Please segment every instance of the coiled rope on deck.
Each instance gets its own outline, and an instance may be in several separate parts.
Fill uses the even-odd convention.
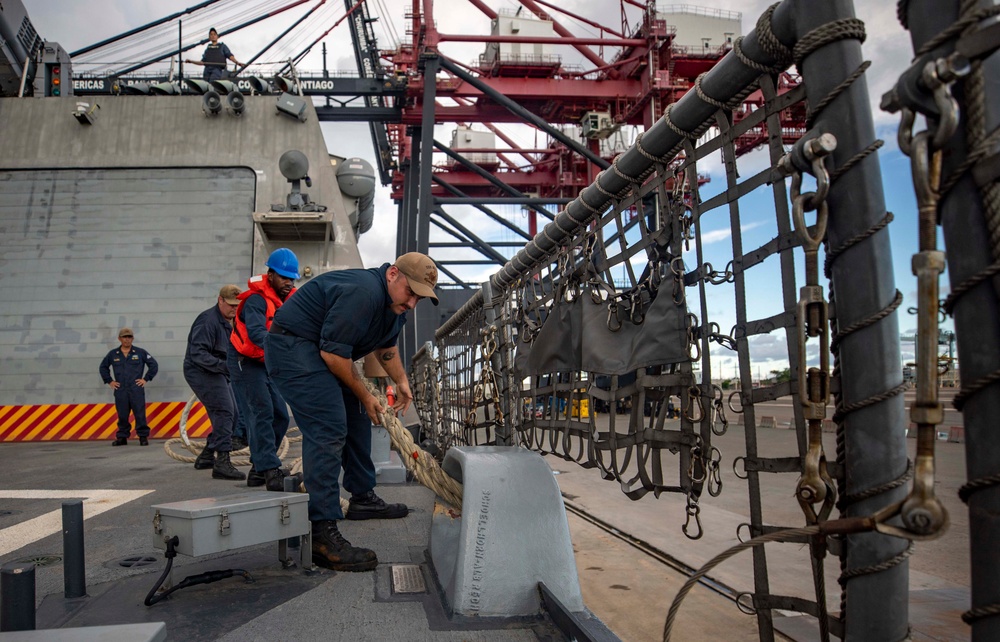
[[[191,409],[198,400],[196,395],[192,395],[182,411],[179,421],[180,436],[167,440],[164,444],[164,450],[168,456],[182,463],[194,463],[197,457],[207,444],[207,440],[190,440],[187,435],[187,422]],[[237,457],[230,460],[234,466],[251,466],[249,447],[243,449],[231,451],[231,457]],[[278,449],[277,456],[282,460],[287,453],[291,444],[302,440],[302,436],[295,436],[289,437],[287,433]],[[175,452],[174,447],[179,445],[182,449],[192,452],[192,457]],[[289,433],[297,431],[295,427],[289,429]]]

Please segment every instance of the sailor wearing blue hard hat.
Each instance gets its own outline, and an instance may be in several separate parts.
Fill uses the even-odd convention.
[[[266,273],[253,276],[248,281],[246,290],[238,296],[240,302],[237,309],[227,357],[232,384],[238,402],[243,404],[239,411],[246,417],[248,439],[251,452],[251,468],[247,478],[248,487],[266,486],[267,490],[282,492],[284,475],[277,452],[288,429],[290,420],[286,404],[269,378],[264,364],[265,340],[276,312],[295,291],[293,280],[299,278],[299,264],[295,253],[286,248],[278,248],[270,254],[265,264],[268,269]]]

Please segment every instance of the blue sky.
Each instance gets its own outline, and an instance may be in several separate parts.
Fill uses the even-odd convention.
[[[908,37],[895,19],[895,3],[857,2],[857,13],[866,22],[868,37],[863,47],[864,56],[875,63],[866,75],[878,136],[887,143],[879,153],[887,208],[896,215],[890,229],[896,284],[905,297],[899,316],[900,332],[911,335],[916,327],[915,318],[904,311],[915,304],[916,283],[908,265],[917,247],[916,211],[908,159],[899,152],[896,142],[897,118],[877,111],[877,102],[907,65],[911,55]],[[60,0],[23,0],[39,35],[72,51],[191,6],[190,0],[90,0],[85,3]],[[366,264],[377,264],[394,258],[396,209],[384,187],[377,191],[375,230],[361,238],[359,248]],[[242,61],[260,49],[316,2],[311,2],[256,26],[222,38]],[[438,0],[435,17],[439,30],[446,33],[489,33],[489,20],[468,2]],[[344,156],[359,156],[375,163],[366,124],[323,124],[330,152]],[[410,0],[369,0],[369,12],[381,17],[374,27],[382,49],[405,36],[404,14],[412,10]],[[344,12],[344,2],[330,1],[288,39],[288,45],[263,57],[277,60],[296,51],[331,26]],[[731,256],[727,214],[720,209],[706,216],[702,230],[706,260],[722,271]],[[757,202],[755,193],[744,207],[744,249],[759,246],[775,235],[769,195]],[[620,3],[613,0],[592,1],[567,0],[559,5],[594,21],[617,28],[621,24]],[[355,66],[346,24],[341,24],[326,37],[328,67],[351,72]],[[197,21],[186,19],[185,33],[197,33],[227,20],[246,19],[234,14],[252,7],[281,5],[277,0],[245,0],[221,5],[228,13],[220,12]],[[752,318],[775,314],[773,279],[765,276],[748,286]],[[757,17],[773,0],[711,0],[698,5],[743,12],[743,33],[752,29]],[[470,209],[448,210],[476,233],[491,240],[507,240],[494,223]],[[734,320],[731,289],[721,288],[709,301],[709,315],[727,333]],[[764,368],[781,367],[784,338],[773,333],[755,341]],[[442,44],[442,53],[461,61],[474,60],[484,45],[460,43]],[[511,127],[505,131],[524,147],[544,145],[544,137],[525,127]],[[702,189],[705,199],[724,187],[725,181],[718,158],[708,160],[711,182]],[[559,22],[582,37],[596,35],[594,28],[562,16]],[[319,46],[300,63],[304,72],[323,68]],[[470,267],[462,276],[471,281],[485,280],[496,268]],[[730,377],[734,360],[722,350],[713,368]],[[435,138],[449,141],[454,125],[438,125]],[[486,0],[495,9],[517,7],[512,0]],[[565,64],[580,55],[569,47],[558,50]],[[526,228],[527,224],[517,208],[510,208],[507,215]],[[912,345],[903,343],[904,359],[912,359]],[[629,8],[628,24],[638,21],[637,9]],[[763,165],[750,156],[740,164]],[[942,280],[942,297],[947,293],[947,274]],[[768,361],[770,346],[778,360]],[[802,256],[799,252],[795,261],[801,270]],[[694,256],[684,256],[690,268]],[[763,213],[754,217],[757,206]]]

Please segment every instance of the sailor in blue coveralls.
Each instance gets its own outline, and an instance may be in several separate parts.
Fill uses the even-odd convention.
[[[291,423],[286,404],[268,377],[264,361],[264,346],[269,327],[276,312],[295,291],[294,280],[300,278],[298,260],[293,251],[286,248],[278,248],[271,253],[265,264],[268,272],[249,278],[246,290],[239,295],[240,305],[237,309],[228,352],[228,364],[233,390],[240,405],[240,415],[246,417],[251,454],[251,469],[247,476],[247,487],[266,486],[267,490],[280,492],[284,490],[284,473],[277,453]]]
[[[185,59],[187,63],[204,66],[203,79],[208,82],[216,80],[224,80],[228,78],[226,71],[226,61],[230,60],[238,66],[242,66],[224,43],[220,42],[217,30],[213,26],[208,33],[210,42],[206,47],[201,60]]]
[[[231,442],[236,416],[236,402],[229,381],[227,354],[232,321],[239,303],[237,297],[241,291],[234,284],[221,287],[216,305],[199,314],[190,330],[183,365],[184,378],[206,410],[212,426],[206,445],[193,464],[196,469],[212,468],[212,477],[216,479],[245,480],[245,475],[233,466],[230,459]]]
[[[113,446],[125,446],[132,429],[129,419],[130,412],[135,415],[135,430],[142,446],[148,446],[149,427],[146,422],[144,386],[152,380],[158,372],[158,363],[146,350],[132,345],[134,336],[133,331],[126,327],[119,330],[120,347],[109,352],[99,365],[99,372],[105,384],[113,389],[118,421],[116,436]],[[112,369],[115,376],[112,380]]]
[[[419,253],[408,253],[378,268],[330,271],[315,277],[300,288],[277,311],[267,336],[264,354],[268,374],[291,409],[303,436],[304,483],[309,494],[309,515],[312,526],[312,555],[314,564],[340,571],[368,571],[377,566],[375,551],[353,546],[339,533],[336,521],[345,518],[340,505],[339,475],[343,466],[343,487],[351,493],[347,519],[400,518],[409,512],[404,504],[387,504],[375,494],[376,472],[371,457],[371,427],[385,410],[369,391],[353,362],[372,352],[396,385],[395,412],[405,412],[413,398],[395,342],[405,322],[405,313],[426,297],[436,303],[437,270],[431,258]]]

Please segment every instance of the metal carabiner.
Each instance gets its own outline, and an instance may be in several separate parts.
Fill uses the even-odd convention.
[[[691,423],[698,423],[704,419],[704,410],[701,404],[701,390],[696,386],[690,386],[688,392],[688,400],[689,402],[684,409],[684,415]],[[696,404],[699,411],[697,418],[692,417],[692,413]]]
[[[603,301],[600,288],[600,282],[594,277],[588,283],[591,300],[594,304],[601,304]]]
[[[690,539],[695,540],[700,539],[704,533],[700,520],[700,507],[694,500],[693,502],[689,494],[688,499],[688,503],[686,507],[686,513],[687,517],[682,529],[683,533]],[[693,516],[697,527],[697,532],[694,536],[689,533],[689,525]]]
[[[685,305],[686,299],[684,279],[684,267],[683,258],[679,256],[670,261],[669,268],[674,276],[673,283],[673,300],[676,305]]]
[[[713,402],[713,412],[714,416],[711,426],[712,433],[718,436],[724,435],[728,429],[728,420],[725,415],[723,403],[723,392],[721,387],[713,384],[713,390],[717,393],[714,397]],[[722,425],[720,429],[716,430],[716,424]]]
[[[636,293],[630,297],[630,301],[629,305],[630,309],[630,319],[634,325],[639,325],[643,323],[645,316],[645,312],[644,312],[640,294]]]
[[[608,329],[612,332],[618,332],[622,326],[622,321],[618,317],[618,305],[616,300],[612,299],[609,301],[608,308],[609,312],[607,321]]]
[[[707,489],[710,495],[717,498],[721,493],[723,484],[721,476],[721,451],[713,445],[707,466],[708,470],[708,478]]]
[[[708,472],[702,456],[700,447],[695,446],[690,450],[690,459],[687,472],[689,480],[694,484],[700,484],[706,481]],[[697,469],[697,465],[701,463],[701,471],[699,475]]]

